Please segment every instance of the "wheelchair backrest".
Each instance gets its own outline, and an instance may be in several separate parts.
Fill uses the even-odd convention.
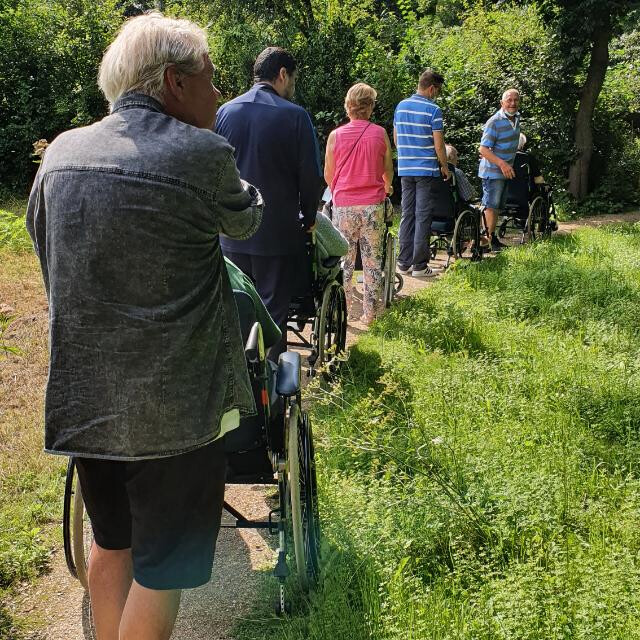
[[[455,175],[455,167],[450,163],[448,163],[450,178],[448,181],[437,181],[435,184],[435,191],[434,196],[435,202],[434,219],[439,220],[448,220],[454,218],[457,212],[459,199],[457,188],[457,183]]]
[[[506,201],[508,205],[522,209],[528,209],[528,205],[530,197],[532,180],[531,171],[528,154],[519,151],[516,154],[513,167],[515,173],[515,177],[507,182],[507,190]]]

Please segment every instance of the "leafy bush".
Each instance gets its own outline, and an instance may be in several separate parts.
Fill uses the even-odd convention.
[[[50,140],[63,130],[92,122],[106,113],[106,104],[98,89],[96,81],[98,65],[103,52],[121,21],[117,0],[95,3],[83,0],[45,2],[41,0],[0,0],[0,67],[4,70],[0,76],[0,185],[22,191],[31,182],[36,169],[31,160],[32,145],[37,139],[46,138]]]
[[[32,250],[32,245],[31,240],[27,232],[24,217],[16,215],[8,211],[0,209],[0,249],[5,248],[18,252]]]

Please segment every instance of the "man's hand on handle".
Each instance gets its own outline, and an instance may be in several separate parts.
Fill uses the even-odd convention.
[[[515,172],[513,168],[508,162],[502,161],[499,165],[501,171],[503,175],[506,179],[513,179],[515,176]]]

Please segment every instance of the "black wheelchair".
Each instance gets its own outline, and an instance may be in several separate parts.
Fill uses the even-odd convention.
[[[398,239],[389,231],[392,225],[391,215],[385,217],[385,228],[383,238],[383,249],[381,263],[383,285],[382,290],[382,301],[385,308],[389,307],[394,299],[403,287],[404,283],[403,277],[400,273],[396,272],[397,250]],[[385,207],[392,205],[387,198],[388,203]]]
[[[310,351],[307,359],[309,375],[314,375],[317,369],[324,368],[334,370],[346,347],[347,319],[346,299],[343,284],[343,274],[340,256],[320,257],[315,240],[315,234],[311,234],[306,246],[306,252],[304,266],[300,273],[295,293],[289,306],[287,321],[289,332],[293,333],[294,339],[287,342],[289,346],[302,348]]]
[[[557,230],[556,212],[552,197],[552,189],[547,183],[535,183],[537,162],[533,161],[529,154],[519,151],[516,155],[514,162],[515,177],[507,182],[507,192],[505,208],[503,212],[503,218],[498,229],[498,236],[503,239],[510,228],[521,233],[521,244],[535,241],[536,239],[549,237],[553,231]]]
[[[225,448],[227,455],[227,484],[264,484],[277,486],[277,505],[264,521],[249,520],[225,500],[224,509],[236,520],[232,525],[222,523],[222,527],[264,529],[278,537],[277,561],[273,574],[279,580],[279,596],[275,611],[280,614],[288,610],[285,594],[285,581],[292,572],[303,590],[307,590],[316,582],[319,572],[320,532],[314,452],[311,425],[308,416],[301,403],[301,360],[299,354],[288,351],[280,355],[278,366],[266,359],[261,326],[257,320],[253,301],[247,293],[235,290],[234,294],[239,314],[245,348],[245,355],[257,409],[257,415],[242,419],[239,427],[225,435]],[[65,557],[69,571],[87,589],[87,567],[92,541],[91,525],[86,515],[73,458],[69,459],[67,472],[63,508],[63,533]]]
[[[432,221],[430,246],[431,250],[431,257],[435,258],[438,252],[442,250],[446,251],[447,259],[445,269],[449,266],[451,259],[469,259],[473,262],[480,261],[483,255],[483,248],[481,244],[481,224],[482,214],[480,210],[461,199],[459,195],[455,173],[453,165],[449,164],[450,179],[444,182],[436,195],[436,213]]]

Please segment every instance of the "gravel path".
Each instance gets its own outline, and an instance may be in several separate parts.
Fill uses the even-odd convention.
[[[252,530],[223,529],[219,535],[212,579],[206,586],[184,593],[175,631],[172,638],[183,640],[233,640],[233,627],[236,621],[249,613],[265,583],[270,584],[275,602],[277,584],[270,574],[274,563],[276,539]],[[62,551],[58,549],[52,556],[51,571],[31,585],[25,585],[11,604],[12,610],[31,619],[41,630],[33,633],[33,640],[80,640],[91,637],[87,627],[88,600],[79,584],[68,575]],[[260,486],[234,486],[227,489],[227,500],[249,518],[264,518],[269,510],[265,496],[274,489]],[[629,214],[590,218],[561,225],[561,232],[569,232],[581,225],[597,226],[611,222],[640,220],[640,211]],[[434,280],[405,277],[401,296],[410,295],[430,284]],[[367,327],[357,322],[349,326],[348,344],[352,344]],[[443,266],[444,261],[436,260],[435,266]]]

